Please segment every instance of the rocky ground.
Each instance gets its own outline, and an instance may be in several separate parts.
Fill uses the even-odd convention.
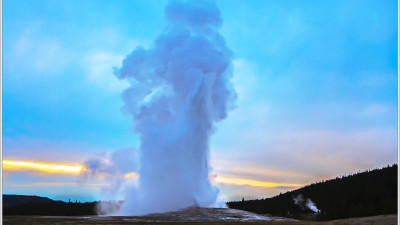
[[[397,224],[397,215],[390,215],[370,217],[360,218],[355,218],[340,220],[319,222],[311,221],[299,221],[287,218],[273,217],[265,215],[259,215],[239,210],[224,208],[191,208],[175,212],[152,214],[144,216],[88,216],[84,217],[72,216],[68,217],[56,216],[3,216],[3,224],[17,224],[21,225],[28,224],[161,224],[165,225],[180,224],[212,225],[221,224],[238,224],[283,225],[290,224],[303,225],[307,224],[314,225],[322,224],[333,225],[349,224],[350,225],[366,224],[373,225],[393,225]]]

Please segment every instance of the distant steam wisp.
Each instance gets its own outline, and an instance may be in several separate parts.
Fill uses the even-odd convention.
[[[316,213],[317,212],[319,211],[315,204],[311,201],[312,200],[308,198],[305,200],[303,196],[301,194],[296,197],[293,198],[295,204],[301,207],[303,210],[308,209]]]

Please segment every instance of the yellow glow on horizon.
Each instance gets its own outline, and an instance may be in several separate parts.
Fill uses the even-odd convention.
[[[33,162],[17,161],[3,160],[3,169],[12,171],[19,170],[34,170],[49,173],[65,173],[78,174],[84,171],[85,167],[81,165],[73,166],[62,165]],[[220,176],[220,175],[212,179],[215,183],[229,185],[236,185],[234,186],[242,185],[246,185],[256,187],[273,188],[284,187],[295,188],[305,186],[304,184],[280,183],[263,181],[237,177],[233,176],[227,176]],[[136,172],[130,172],[123,175],[126,180],[137,180],[140,175]]]
[[[101,187],[108,186],[107,184],[89,183],[79,183],[65,182],[67,183],[59,182],[61,183],[53,182],[33,182],[35,183],[23,184],[10,184],[7,186],[16,187],[96,187],[100,188]]]
[[[50,164],[33,162],[15,161],[3,160],[3,169],[6,170],[16,170],[31,169],[49,173],[78,173],[82,171],[83,166],[72,166],[62,165]]]
[[[274,188],[279,187],[292,187],[294,188],[304,186],[304,184],[300,184],[282,183],[268,182],[256,180],[240,178],[226,177],[217,176],[214,180],[217,183],[229,185],[246,185],[258,187]]]

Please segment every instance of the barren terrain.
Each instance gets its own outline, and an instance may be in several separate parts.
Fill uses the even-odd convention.
[[[273,217],[265,215],[259,215],[239,210],[223,208],[192,208],[175,212],[152,214],[144,216],[3,216],[3,224],[17,224],[21,225],[28,224],[166,224],[164,225],[181,224],[212,225],[221,224],[250,224],[281,225],[292,224],[303,225],[308,224],[315,225],[319,224],[336,225],[346,224],[353,225],[363,224],[376,225],[393,225],[397,224],[397,215],[387,215],[359,218],[354,218],[339,220],[318,222],[314,221],[299,221],[287,218]]]

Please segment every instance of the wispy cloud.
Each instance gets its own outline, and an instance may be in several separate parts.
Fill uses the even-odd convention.
[[[3,160],[3,169],[8,172],[26,170],[35,171],[54,174],[63,173],[70,173],[78,175],[82,172],[86,172],[86,168],[82,165],[68,166],[64,165],[38,162],[12,161],[7,160]],[[252,179],[247,177],[239,176],[235,175],[235,172],[248,171],[245,169],[241,170],[237,170],[231,171],[230,175],[221,174],[211,179],[216,183],[230,185],[245,185],[257,187],[267,187],[271,188],[273,187],[277,188],[282,187],[297,187],[304,186],[304,184],[300,184],[279,182],[274,182],[256,179]],[[87,186],[109,186],[104,184],[82,183],[64,183],[34,182],[36,183],[24,184],[12,184],[8,186],[28,187],[32,186],[80,186],[78,187]],[[139,178],[139,174],[136,172],[128,172],[123,175],[123,179],[127,180],[131,180],[135,181]],[[274,171],[274,176],[285,174]],[[97,174],[97,179],[104,178],[101,174]],[[260,171],[258,173],[260,176]]]
[[[220,151],[212,151],[212,165],[216,173],[224,173],[240,175],[245,175],[254,179],[261,180],[268,179],[274,182],[301,183],[309,183],[324,179],[332,178],[336,176],[385,165],[396,162],[396,129],[376,129],[361,131],[311,130],[292,129],[285,131],[272,131],[267,129],[263,131],[255,132],[243,138],[242,144],[235,143],[226,147],[230,152]],[[252,151],[252,155],[247,153]]]
[[[397,110],[395,105],[380,103],[372,103],[370,104],[369,104],[360,111],[360,116],[368,118],[385,117],[391,116],[391,115],[395,114],[396,110]]]
[[[82,170],[82,166],[74,166],[60,165],[45,163],[39,162],[35,162],[17,161],[3,160],[3,169],[8,171],[19,170],[37,170],[42,172],[51,173],[78,173]]]
[[[112,68],[116,66],[120,66],[121,63],[124,56],[123,54],[119,55],[114,53],[104,52],[98,52],[92,53],[87,55],[84,61],[85,63],[84,67],[87,73],[87,79],[89,82],[94,84],[100,89],[112,92],[120,93],[122,90],[126,89],[129,85],[127,82],[119,80],[114,76],[112,76]]]
[[[277,168],[270,164],[265,165],[255,164],[250,161],[244,160],[240,161],[236,160],[223,160],[224,154],[214,154],[215,161],[214,159],[212,162],[214,172],[219,175],[240,177],[248,179],[259,180],[267,180],[274,183],[292,183],[294,182],[305,183],[309,182],[309,179],[304,179],[310,176],[310,174],[303,172],[282,168]]]
[[[20,71],[13,74],[21,76],[28,72],[37,76],[50,75],[55,75],[60,74],[60,71],[64,70],[73,60],[73,55],[62,42],[53,36],[47,35],[43,31],[45,30],[44,25],[41,20],[26,22],[26,26],[19,30],[20,32],[13,38],[17,38],[12,41],[6,36],[6,42],[10,44],[6,46],[11,49],[5,53],[5,58],[7,65],[15,71]],[[28,78],[25,75],[24,78]]]
[[[237,177],[235,177],[218,176],[214,178],[214,182],[222,184],[231,185],[245,185],[257,187],[278,188],[286,187],[291,188],[300,187],[305,185],[303,184],[298,184],[282,183],[278,183],[265,181],[249,179]]]

